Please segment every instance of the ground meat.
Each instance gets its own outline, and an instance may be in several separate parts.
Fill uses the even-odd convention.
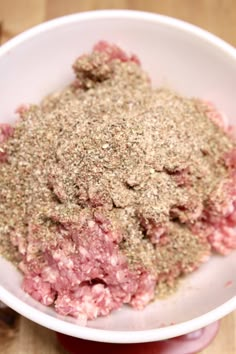
[[[212,249],[223,255],[229,254],[232,250],[236,248],[235,221],[236,223],[236,178],[235,169],[228,175],[227,179],[222,181],[212,193],[210,196],[205,209],[194,226],[193,225],[193,230],[197,235],[201,234],[207,237]],[[233,165],[235,157],[235,150],[231,150],[225,157],[225,162],[231,169]]]
[[[135,271],[130,270],[126,259],[119,249],[118,245],[122,237],[120,232],[113,230],[109,222],[98,214],[93,216],[83,210],[80,214],[79,223],[64,223],[57,215],[55,220],[61,224],[55,234],[58,243],[50,248],[46,247],[40,250],[40,256],[35,260],[35,248],[32,258],[29,249],[19,267],[27,273],[23,283],[23,289],[45,305],[50,305],[55,301],[55,306],[58,312],[64,315],[81,316],[91,319],[101,315],[107,315],[111,310],[119,308],[124,303],[130,303],[142,308],[152,299],[156,278],[141,268]]]
[[[53,305],[58,313],[87,320],[106,315],[126,303],[140,310],[155,298],[176,286],[176,279],[195,270],[215,252],[225,255],[236,248],[236,237],[234,230],[236,223],[236,147],[231,128],[226,127],[223,117],[211,103],[193,98],[186,98],[166,89],[153,89],[149,77],[143,70],[136,56],[127,54],[117,46],[102,41],[94,46],[92,53],[80,56],[73,65],[76,79],[70,86],[45,98],[40,105],[23,105],[18,108],[19,119],[13,127],[7,124],[0,124],[0,252],[17,265],[24,275],[23,289],[34,298],[47,306]]]

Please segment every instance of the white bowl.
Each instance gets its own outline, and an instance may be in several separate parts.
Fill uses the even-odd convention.
[[[18,36],[0,48],[0,91],[1,95],[0,118],[3,122],[14,121],[14,109],[22,103],[37,102],[45,95],[64,86],[72,80],[73,76],[71,65],[78,55],[90,50],[94,43],[102,39],[116,43],[126,50],[138,54],[143,66],[150,74],[154,84],[169,86],[183,94],[197,96],[215,102],[220,110],[224,111],[232,124],[236,119],[235,93],[236,89],[236,50],[218,38],[192,25],[168,17],[135,11],[112,11],[111,10],[82,13],[64,17],[42,24]],[[113,312],[110,316],[92,321],[85,327],[73,318],[59,316],[52,308],[48,308],[36,302],[21,290],[21,274],[8,262],[0,257],[0,299],[22,315],[44,326],[62,333],[81,338],[105,342],[124,343],[155,341],[182,335],[205,326],[236,309],[236,252],[227,257],[214,256],[210,261],[184,280],[177,293],[165,300],[161,300],[151,304],[143,311],[139,312],[125,306],[119,311]],[[231,286],[225,286],[231,281]]]

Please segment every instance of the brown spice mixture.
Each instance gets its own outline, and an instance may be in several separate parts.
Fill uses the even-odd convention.
[[[30,226],[41,225],[40,233],[30,233],[31,237],[37,237],[41,244],[55,242],[55,220],[62,219],[76,221],[82,209],[98,210],[119,226],[125,236],[120,246],[132,266],[140,263],[157,274],[169,274],[173,269],[173,265],[181,265],[183,272],[191,271],[194,264],[208,252],[209,246],[205,240],[195,236],[186,225],[193,223],[202,211],[213,189],[227,174],[224,164],[220,163],[221,157],[233,147],[232,140],[205,115],[206,107],[197,100],[186,98],[166,89],[153,90],[147,76],[137,64],[132,62],[122,62],[117,59],[107,63],[106,54],[94,53],[90,56],[85,56],[75,62],[74,69],[77,75],[77,87],[72,86],[59,93],[46,98],[39,106],[32,106],[22,114],[21,120],[16,123],[14,136],[2,145],[8,156],[8,163],[0,163],[0,252],[17,263],[21,257],[12,243],[15,233],[21,234],[22,248],[26,246]],[[153,225],[164,225],[169,236],[166,242],[164,236],[158,245],[150,241]],[[35,255],[40,251],[35,248]]]

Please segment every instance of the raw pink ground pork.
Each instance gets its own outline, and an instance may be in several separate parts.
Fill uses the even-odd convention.
[[[126,259],[119,250],[118,244],[123,237],[119,232],[111,231],[111,224],[99,214],[95,215],[93,219],[90,215],[81,216],[79,224],[65,224],[59,228],[56,235],[58,243],[54,250],[45,248],[42,263],[36,262],[28,254],[21,267],[25,274],[23,289],[36,299],[46,305],[50,305],[55,302],[55,308],[60,314],[83,318],[95,318],[101,315],[107,315],[111,310],[119,308],[124,303],[129,303],[138,308],[142,308],[152,299],[156,282],[155,278],[143,269],[133,272],[129,268]],[[38,232],[34,228],[31,232]]]
[[[132,269],[119,247],[123,237],[120,231],[105,216],[98,214],[83,213],[78,222],[71,222],[55,219],[59,222],[55,231],[57,242],[56,247],[45,245],[41,246],[42,256],[35,261],[34,253],[38,246],[35,242],[35,237],[31,239],[31,235],[40,232],[40,226],[28,224],[28,245],[24,243],[16,234],[12,234],[12,242],[18,247],[23,259],[20,264],[20,268],[24,274],[23,289],[35,299],[48,306],[54,304],[57,312],[61,314],[87,319],[108,315],[111,311],[119,308],[126,303],[137,309],[141,309],[153,299],[157,282],[163,278],[161,274],[158,279],[143,267]],[[228,178],[221,183],[214,192],[218,197],[217,202],[209,203],[205,211],[194,209],[196,222],[191,227],[196,236],[206,235],[211,248],[222,255],[227,255],[231,250],[236,248],[236,238],[234,229],[236,224],[236,149],[222,157],[229,169]],[[124,62],[132,61],[139,65],[139,61],[135,55],[129,56],[115,45],[109,45],[105,42],[99,42],[93,49],[106,53],[110,61],[118,59]],[[153,244],[158,243],[165,244],[168,240],[165,225],[147,225],[142,226],[147,228],[147,233]],[[223,129],[227,130],[221,116],[210,102],[207,116]],[[14,128],[7,124],[0,124],[0,144],[12,136]],[[176,174],[176,179],[181,186],[189,183],[187,171],[183,170]],[[179,265],[170,275],[163,274],[163,277],[171,280],[185,271]],[[0,148],[0,162],[7,163],[7,153]],[[18,111],[20,115],[28,106],[21,106]],[[83,84],[77,79],[75,86],[79,87]],[[192,270],[196,269],[200,264],[194,264]],[[207,255],[202,261],[207,261]]]

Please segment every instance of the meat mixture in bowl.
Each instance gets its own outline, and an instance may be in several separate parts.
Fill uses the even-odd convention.
[[[58,313],[86,319],[92,319],[106,315],[126,303],[140,310],[151,301],[174,288],[178,278],[195,270],[215,252],[226,255],[236,247],[236,236],[234,230],[236,223],[236,146],[231,131],[212,104],[199,99],[183,97],[175,92],[162,88],[154,89],[147,74],[143,71],[136,56],[129,56],[116,46],[100,41],[93,49],[91,54],[80,56],[73,65],[76,79],[69,87],[44,99],[40,105],[21,106],[18,110],[19,118],[13,127],[7,124],[0,125],[0,250],[2,254],[16,264],[24,275],[22,286],[25,291],[46,306],[53,305]]]

